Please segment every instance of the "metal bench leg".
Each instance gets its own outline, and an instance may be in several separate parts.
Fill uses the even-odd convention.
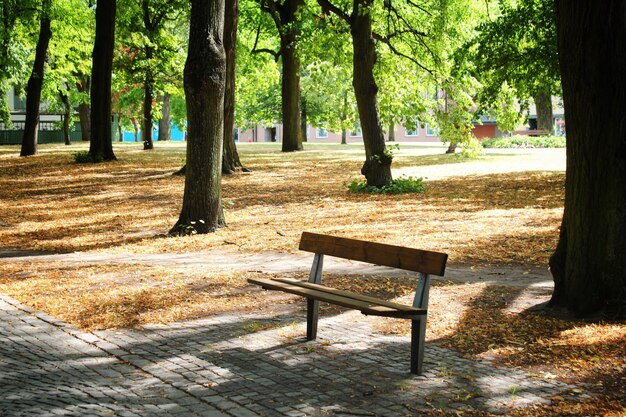
[[[423,317],[412,320],[411,337],[411,357],[410,372],[413,374],[421,375],[423,371],[423,363],[425,339],[426,319],[426,314]]]
[[[319,314],[319,300],[307,299],[307,341],[315,340],[317,335],[318,322]]]
[[[319,312],[319,300],[307,299],[307,341],[315,340],[317,335]],[[309,281],[310,283],[321,284],[322,279],[323,261],[323,254],[315,254],[310,274]]]

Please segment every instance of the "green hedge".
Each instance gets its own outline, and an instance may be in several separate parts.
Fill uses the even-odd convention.
[[[511,137],[483,139],[481,145],[485,148],[564,148],[566,145],[566,141],[565,137],[559,136],[513,136]]]

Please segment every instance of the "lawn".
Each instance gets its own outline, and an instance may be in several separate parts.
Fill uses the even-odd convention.
[[[447,252],[450,266],[472,270],[508,267],[518,271],[547,270],[547,261],[556,245],[563,204],[565,153],[564,149],[493,149],[474,161],[444,154],[445,147],[402,143],[392,166],[394,174],[423,177],[428,190],[424,194],[400,195],[363,195],[347,193],[345,183],[358,176],[364,153],[360,145],[306,144],[303,152],[281,154],[279,144],[239,144],[241,160],[252,173],[239,173],[223,178],[224,207],[227,227],[207,236],[167,237],[167,232],[176,222],[182,200],[184,178],[171,175],[184,163],[184,146],[176,143],[157,144],[154,151],[143,151],[140,144],[115,144],[118,161],[93,165],[73,163],[72,152],[86,149],[86,144],[63,146],[43,145],[36,157],[18,158],[18,147],[0,147],[0,251],[6,259],[20,251],[39,253],[87,252],[109,256],[144,256],[218,251],[235,254],[295,252],[301,231],[305,230]],[[519,367],[534,375],[588,383],[593,397],[578,405],[557,400],[554,406],[532,411],[537,415],[619,415],[624,409],[626,378],[626,326],[622,323],[585,323],[533,314],[520,305],[520,299],[537,303],[549,299],[549,288],[438,281],[432,287],[428,339],[472,357],[488,357],[503,365]],[[270,310],[276,303],[304,307],[295,296],[260,293],[246,284],[246,277],[268,275],[262,271],[233,272],[205,266],[148,263],[37,261],[28,262],[0,262],[0,292],[88,330],[184,320],[211,314],[257,308]],[[405,300],[413,289],[409,280],[330,275],[327,282],[335,286],[361,291]],[[375,324],[381,332],[408,333],[407,322],[375,319]]]

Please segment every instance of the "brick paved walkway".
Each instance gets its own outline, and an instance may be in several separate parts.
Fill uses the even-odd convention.
[[[0,296],[0,416],[96,415],[101,416],[336,416],[389,416],[420,415],[433,408],[452,410],[475,408],[501,413],[513,407],[546,402],[553,395],[567,392],[573,388],[558,382],[531,378],[521,371],[493,367],[488,362],[468,360],[431,343],[427,343],[425,359],[426,375],[418,377],[408,374],[409,338],[376,334],[353,312],[322,319],[317,343],[303,343],[303,324],[289,324],[305,318],[291,314],[283,317],[222,316],[165,326],[150,326],[139,330],[101,331],[90,334],[78,331],[71,326],[25,307],[8,297]]]

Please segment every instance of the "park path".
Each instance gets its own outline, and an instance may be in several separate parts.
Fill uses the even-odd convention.
[[[218,315],[171,325],[149,325],[136,329],[109,330],[86,333],[45,314],[27,307],[12,298],[0,295],[0,416],[108,415],[127,416],[392,416],[421,415],[432,409],[458,410],[477,409],[503,414],[512,408],[549,402],[553,395],[567,396],[580,390],[555,380],[529,376],[520,370],[494,367],[488,360],[470,360],[430,342],[426,346],[424,376],[408,374],[410,341],[408,337],[379,334],[354,311],[320,319],[319,340],[305,344],[302,338],[306,320],[304,315],[282,312],[270,317],[260,313]],[[268,270],[279,272],[309,269],[310,256],[286,254],[243,254],[235,252],[202,252],[204,253],[132,255],[105,253],[44,254],[3,257],[0,262],[54,262],[179,264],[238,270]],[[446,274],[447,280],[456,275],[514,285],[522,285],[499,270],[473,271],[469,268],[453,267]],[[525,280],[524,285],[548,285],[546,274],[511,268]],[[367,273],[361,264],[329,260],[326,270],[340,273],[350,266]]]
[[[89,264],[137,264],[167,267],[192,268],[203,268],[207,270],[242,271],[258,271],[272,273],[284,273],[309,271],[313,255],[305,253],[293,253],[271,252],[252,253],[230,250],[220,250],[177,253],[151,253],[139,254],[112,252],[78,252],[57,254],[16,250],[0,250],[0,262],[60,262],[70,264],[84,263]],[[523,287],[552,288],[553,284],[552,278],[548,270],[534,267],[506,266],[470,267],[448,264],[443,279],[435,276],[431,278],[460,282],[479,282],[496,285]],[[325,256],[324,271],[328,273],[345,274],[384,274],[390,276],[407,276],[407,271]]]

